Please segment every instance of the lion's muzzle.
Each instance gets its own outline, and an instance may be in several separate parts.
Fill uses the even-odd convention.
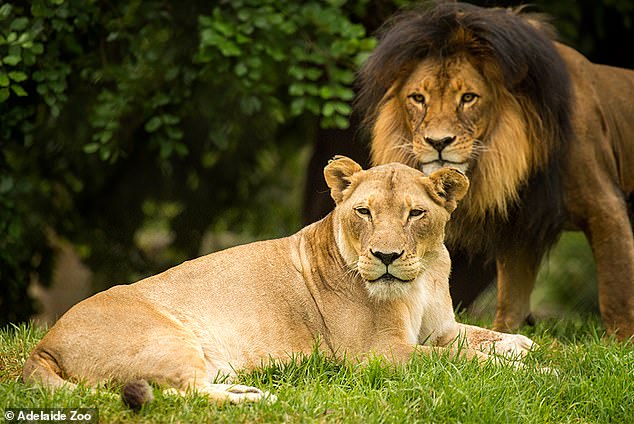
[[[360,256],[358,264],[358,268],[361,275],[367,283],[394,283],[398,282],[405,283],[413,281],[418,275],[420,271],[420,263],[416,258],[406,254],[404,251],[383,252],[370,249],[368,254]]]
[[[385,271],[382,275],[377,278],[373,280],[367,280],[372,283],[377,282],[382,282],[386,283],[397,282],[407,282],[411,281],[400,278],[392,273],[395,267],[391,266],[398,258],[403,257],[404,251],[396,252],[391,252],[387,253],[379,251],[370,250],[370,252],[374,257],[378,258],[385,267]]]

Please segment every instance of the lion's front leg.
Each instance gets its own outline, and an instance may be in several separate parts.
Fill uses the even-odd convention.
[[[530,351],[538,346],[529,338],[520,334],[513,334],[503,333],[471,325],[463,324],[459,324],[460,337],[463,337],[468,347],[489,354],[494,354],[501,355],[510,359],[516,359],[524,357]]]
[[[609,334],[615,334],[619,339],[626,340],[634,335],[634,245],[633,228],[634,222],[630,222],[627,211],[627,206],[620,192],[614,193],[606,189],[596,204],[589,206],[588,217],[585,232],[593,251],[597,270],[597,280],[599,292],[599,304],[602,318]]]
[[[497,269],[497,297],[496,314],[493,327],[496,331],[513,332],[526,322],[530,315],[530,296],[533,289],[541,257],[534,252],[518,249],[513,249],[498,257],[496,261]]]

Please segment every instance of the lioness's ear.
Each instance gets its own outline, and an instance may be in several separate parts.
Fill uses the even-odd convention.
[[[467,192],[469,185],[468,178],[461,172],[453,168],[443,168],[432,173],[429,177],[431,183],[428,187],[428,191],[433,198],[450,212],[453,212],[457,206],[458,201],[462,199]]]
[[[337,155],[330,160],[328,164],[324,169],[324,176],[327,184],[331,191],[331,195],[337,204],[343,199],[343,192],[350,184],[350,177],[354,174],[362,170],[361,166],[348,157]]]

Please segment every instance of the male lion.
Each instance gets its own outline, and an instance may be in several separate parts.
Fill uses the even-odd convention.
[[[533,344],[524,336],[503,334],[456,323],[448,290],[449,256],[443,244],[445,223],[468,187],[468,179],[456,170],[442,169],[428,177],[402,164],[385,165],[365,171],[351,159],[337,156],[323,171],[337,205],[329,216],[289,237],[244,245],[198,258],[136,283],[114,287],[77,304],[54,325],[25,362],[23,374],[25,382],[37,382],[56,388],[78,381],[92,384],[105,380],[124,382],[143,378],[182,391],[193,389],[208,396],[210,400],[235,402],[256,400],[269,395],[251,387],[211,383],[220,374],[231,373],[234,369],[257,366],[270,358],[285,360],[294,352],[310,353],[319,339],[322,351],[359,358],[368,353],[382,354],[395,361],[406,361],[416,349],[426,352],[443,345],[452,350],[451,343],[461,334],[467,338],[463,354],[484,359],[490,349],[522,356]]]
[[[553,32],[539,15],[521,15],[518,10],[482,8],[465,3],[439,4],[430,9],[404,11],[387,22],[378,45],[359,74],[360,92],[357,105],[364,113],[372,135],[372,158],[375,165],[398,161],[429,173],[450,165],[468,174],[472,186],[447,227],[447,244],[451,252],[465,252],[495,261],[497,268],[498,298],[494,328],[505,331],[519,327],[529,315],[529,299],[541,259],[564,229],[581,229],[589,240],[597,266],[600,310],[608,330],[623,338],[634,335],[634,242],[631,218],[634,209],[634,71],[593,64],[576,51],[552,40]]]

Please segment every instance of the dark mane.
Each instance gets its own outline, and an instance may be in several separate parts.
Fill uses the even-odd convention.
[[[464,55],[470,62],[491,84],[499,99],[512,97],[520,104],[527,127],[528,136],[539,160],[518,190],[520,199],[508,208],[508,216],[502,217],[493,214],[479,217],[467,216],[459,208],[450,226],[466,225],[474,235],[458,240],[464,248],[489,251],[507,248],[509,243],[521,243],[543,251],[553,244],[563,227],[565,215],[561,193],[563,192],[559,162],[571,137],[570,77],[565,63],[554,45],[555,32],[543,15],[525,13],[520,9],[485,8],[467,4],[453,3],[427,3],[420,7],[402,11],[386,22],[378,32],[379,43],[358,74],[355,108],[364,118],[364,128],[371,133],[382,106],[392,98],[385,95],[392,86],[401,84],[419,62],[427,58],[449,58],[455,55]],[[474,186],[489,184],[476,174],[470,176]]]
[[[446,58],[462,53],[470,57],[485,76],[492,71],[485,64],[494,62],[502,73],[501,78],[509,92],[525,97],[535,105],[538,112],[544,119],[562,109],[562,103],[569,99],[568,77],[565,65],[553,45],[554,30],[543,15],[520,13],[521,9],[483,8],[465,3],[440,3],[430,9],[428,4],[398,13],[387,21],[378,31],[379,44],[360,71],[358,77],[358,96],[355,103],[358,110],[372,123],[382,99],[390,86],[401,77],[408,74],[417,62],[428,57]]]

